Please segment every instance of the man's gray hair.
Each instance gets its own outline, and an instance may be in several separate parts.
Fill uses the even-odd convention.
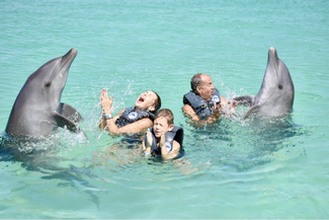
[[[201,84],[202,80],[201,81],[201,76],[205,74],[202,73],[198,73],[194,75],[191,80],[190,85],[191,83],[191,88],[193,92],[197,92],[196,90],[197,86],[199,86]]]

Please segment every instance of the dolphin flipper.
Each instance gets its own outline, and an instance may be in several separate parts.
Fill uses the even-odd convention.
[[[233,100],[239,101],[238,102],[238,104],[240,104],[252,106],[254,102],[254,96],[250,96],[246,95],[248,96],[241,96],[233,98]]]
[[[260,109],[260,105],[255,105],[251,107],[244,116],[243,119],[246,119],[251,115],[256,112]]]
[[[63,115],[57,112],[54,112],[53,115],[58,126],[61,127],[65,127],[70,130],[70,131],[75,132],[79,131],[79,129],[75,123],[74,122]]]
[[[82,116],[80,114],[75,108],[68,104],[64,103],[60,103],[59,107],[57,111],[59,114],[63,116],[69,120],[74,121],[72,122],[77,123],[81,121],[82,120]]]

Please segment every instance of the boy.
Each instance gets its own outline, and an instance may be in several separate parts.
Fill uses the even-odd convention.
[[[183,128],[174,125],[174,117],[172,111],[168,109],[161,109],[155,116],[153,128],[147,130],[144,140],[142,144],[142,149],[145,155],[151,155],[155,157],[159,157],[163,159],[163,160],[167,160],[176,159],[183,156],[184,152],[183,145],[182,147],[183,141]]]

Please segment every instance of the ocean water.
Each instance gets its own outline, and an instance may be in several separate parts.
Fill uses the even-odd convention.
[[[50,152],[19,161],[0,158],[0,218],[222,218],[329,218],[329,148],[328,144],[329,82],[329,1],[268,1],[240,0],[236,1],[138,0],[108,1],[14,1],[0,0],[0,131],[4,132],[11,109],[18,93],[29,75],[50,59],[63,55],[71,48],[78,49],[78,55],[72,65],[61,100],[78,109],[84,119],[80,125],[86,136],[73,134],[62,129],[43,143],[35,144]],[[254,123],[237,119],[223,119],[220,123],[202,128],[192,128],[181,113],[182,97],[189,89],[190,78],[196,73],[203,72],[210,74],[222,95],[229,98],[239,95],[256,94],[260,88],[267,61],[267,52],[270,47],[276,47],[279,56],[289,68],[295,87],[294,111],[288,120],[269,123],[262,122]],[[114,138],[96,128],[100,114],[99,95],[102,88],[106,88],[114,98],[114,113],[133,104],[138,95],[145,90],[156,90],[162,98],[162,107],[171,108],[175,115],[175,123],[185,128],[184,143],[186,154],[180,164],[172,162],[160,163],[147,160],[131,150],[118,146],[121,138]],[[247,110],[242,108],[237,111],[241,114]]]

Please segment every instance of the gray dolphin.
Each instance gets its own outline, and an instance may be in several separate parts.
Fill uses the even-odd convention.
[[[244,116],[244,120],[245,119],[252,115],[256,115],[265,118],[275,118],[282,117],[292,112],[293,105],[294,99],[294,86],[289,71],[287,67],[282,60],[279,59],[277,52],[275,48],[271,47],[268,52],[268,59],[264,77],[260,90],[256,96],[245,96],[235,97],[234,100],[237,100],[239,104],[249,104],[250,108]]]
[[[15,137],[40,138],[48,136],[58,127],[66,127],[72,131],[77,131],[79,130],[76,123],[81,120],[81,116],[72,106],[60,102],[62,92],[66,83],[69,69],[77,54],[77,50],[72,47],[64,56],[53,59],[47,62],[32,74],[29,77],[20,91],[12,108],[11,113],[6,128],[6,133]]]

